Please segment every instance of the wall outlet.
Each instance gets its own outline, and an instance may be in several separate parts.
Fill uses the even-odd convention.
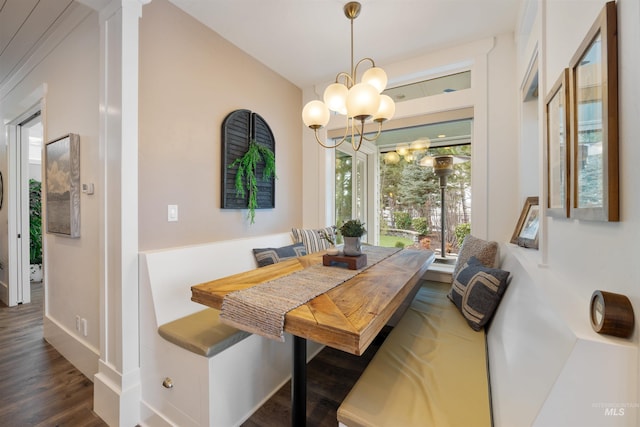
[[[79,315],[76,315],[75,318],[75,325],[76,331],[78,331],[79,332],[81,328],[81,319]]]

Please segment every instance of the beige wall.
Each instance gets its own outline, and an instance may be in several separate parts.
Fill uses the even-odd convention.
[[[35,66],[29,70],[1,102],[4,108],[3,118],[8,110],[20,115],[30,108],[44,96],[43,124],[45,143],[69,133],[80,135],[81,183],[96,183],[96,195],[81,194],[81,230],[79,238],[73,239],[45,233],[43,237],[45,254],[44,265],[47,297],[46,324],[56,325],[45,330],[45,337],[56,342],[59,333],[66,336],[81,345],[91,349],[99,348],[99,256],[98,243],[99,199],[102,189],[98,188],[99,160],[98,134],[99,124],[97,109],[99,102],[99,33],[98,16],[83,5],[75,5],[71,16],[80,23]],[[75,327],[75,315],[88,320],[88,334],[85,338]],[[68,352],[69,346],[57,348],[70,360],[77,360]],[[2,227],[6,230],[6,222]]]
[[[301,90],[164,0],[156,0],[144,7],[140,26],[139,173],[139,244],[141,250],[155,249],[286,231],[302,222],[301,148]],[[226,115],[236,109],[248,109],[261,115],[270,126],[275,137],[277,170],[275,209],[257,210],[254,224],[250,226],[246,218],[247,211],[221,209],[221,125]],[[171,203],[179,206],[179,222],[167,222],[167,207]]]

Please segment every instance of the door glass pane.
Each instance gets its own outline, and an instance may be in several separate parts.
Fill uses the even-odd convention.
[[[335,155],[335,190],[336,224],[338,227],[345,221],[352,218],[352,203],[353,199],[352,182],[352,159],[350,155],[336,150]],[[337,238],[341,239],[341,235]]]
[[[356,181],[355,208],[354,217],[361,220],[361,222],[366,222],[366,159],[359,155],[356,160]]]

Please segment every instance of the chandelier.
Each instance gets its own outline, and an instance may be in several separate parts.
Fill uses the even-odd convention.
[[[421,163],[428,160],[428,156],[425,155],[431,143],[430,139],[426,137],[407,143],[400,143],[396,145],[395,150],[384,153],[383,160],[385,164],[395,164],[399,162],[401,158],[404,158],[407,163],[408,163],[420,160]],[[426,164],[420,164],[423,166],[430,166]]]
[[[327,87],[323,96],[323,101],[315,100],[306,104],[302,112],[303,121],[306,126],[314,130],[316,141],[325,148],[334,148],[342,144],[349,136],[354,151],[359,151],[363,140],[374,141],[378,138],[381,132],[383,122],[391,118],[395,112],[395,104],[389,96],[381,94],[387,86],[387,76],[383,69],[375,66],[374,60],[370,58],[363,58],[354,65],[353,21],[360,14],[361,6],[359,2],[349,2],[343,8],[345,16],[351,21],[351,66],[350,73],[340,72],[336,77],[335,82]],[[345,133],[341,140],[334,145],[325,144],[320,139],[317,131],[328,124],[330,117],[330,110],[346,117]],[[370,138],[365,136],[365,121],[370,119],[378,124],[377,134]],[[370,63],[370,68],[363,73],[361,81],[356,84],[358,67],[365,62]]]

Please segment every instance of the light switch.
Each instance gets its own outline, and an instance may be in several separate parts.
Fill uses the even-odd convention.
[[[178,205],[168,205],[168,221],[170,222],[174,222],[178,221]]]

